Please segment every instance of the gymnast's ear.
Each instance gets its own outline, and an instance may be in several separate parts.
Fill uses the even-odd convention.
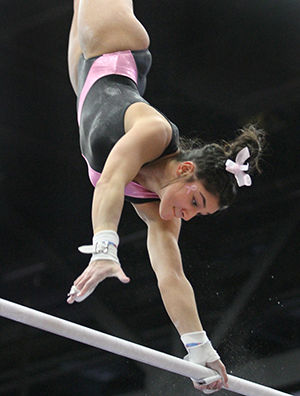
[[[185,176],[190,175],[194,172],[195,168],[195,164],[191,161],[185,161],[183,162],[179,162],[177,166],[176,173],[177,176]]]

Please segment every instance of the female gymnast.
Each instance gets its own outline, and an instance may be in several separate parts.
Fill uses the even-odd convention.
[[[185,358],[193,362],[213,368],[223,378],[208,385],[201,385],[193,380],[195,388],[208,392],[213,392],[227,385],[228,379],[225,368],[218,354],[213,348],[201,324],[197,310],[193,290],[183,271],[178,241],[182,218],[186,222],[195,216],[212,214],[230,205],[235,196],[239,186],[252,184],[250,175],[257,167],[262,148],[261,144],[263,133],[252,126],[243,130],[235,140],[229,143],[203,145],[197,149],[184,150],[180,147],[178,128],[164,115],[148,103],[142,96],[145,89],[146,77],[151,65],[148,33],[134,15],[132,0],[74,0],[74,14],[70,34],[68,57],[70,79],[78,99],[77,104],[81,152],[87,163],[90,179],[95,188],[92,207],[92,219],[94,235],[92,245],[79,248],[80,252],[93,254],[86,269],[75,281],[69,293],[68,303],[79,302],[91,294],[99,283],[108,277],[117,277],[123,284],[131,281],[121,267],[117,254],[119,239],[117,231],[125,197],[134,207],[138,215],[146,224],[148,231],[147,245],[151,264],[156,275],[163,303],[189,354]]]

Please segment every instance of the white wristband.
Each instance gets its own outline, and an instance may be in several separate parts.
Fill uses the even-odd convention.
[[[119,260],[117,254],[117,250],[119,243],[119,239],[118,235],[115,231],[109,230],[101,231],[94,235],[93,240],[93,245],[85,245],[78,248],[81,253],[88,254],[92,254],[90,262],[98,260],[111,260],[119,264]]]
[[[185,359],[197,364],[206,365],[206,363],[211,363],[221,358],[216,351],[212,346],[207,336],[205,331],[198,331],[200,332],[187,333],[182,335],[181,339],[188,352],[188,354]]]

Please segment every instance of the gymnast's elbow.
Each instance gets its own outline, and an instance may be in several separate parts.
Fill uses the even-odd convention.
[[[184,309],[188,310],[190,306],[192,306],[195,298],[193,289],[190,283],[186,277],[183,272],[176,272],[172,271],[174,272],[165,273],[161,275],[157,274],[157,285],[161,296],[163,301],[166,306],[172,307],[173,305],[178,307],[182,306],[187,307]]]
[[[184,284],[185,285],[188,281],[183,271],[179,268],[175,269],[164,270],[163,272],[157,271],[155,271],[157,279],[157,283],[160,291],[166,291],[174,287],[178,287],[182,284]]]
[[[125,175],[120,171],[118,172],[103,172],[96,185],[95,188],[102,191],[114,189],[120,189],[124,194],[124,189],[127,183],[128,183],[126,175]]]
[[[116,180],[104,179],[104,177],[102,181],[100,177],[100,179],[95,186],[94,195],[94,200],[95,204],[98,202],[106,201],[112,203],[116,203],[116,201],[119,202],[124,200],[124,194],[125,182],[121,179],[116,178]]]

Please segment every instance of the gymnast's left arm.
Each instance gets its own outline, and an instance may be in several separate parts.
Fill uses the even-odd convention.
[[[161,219],[158,213],[159,202],[153,202],[134,206],[138,214],[147,224],[148,230],[147,246],[152,267],[156,275],[159,289],[166,310],[171,320],[175,326],[188,353],[185,359],[211,368],[217,371],[221,375],[222,380],[213,381],[209,386],[209,389],[218,390],[224,385],[227,386],[228,379],[225,367],[221,361],[219,356],[212,346],[202,326],[197,309],[193,288],[184,273],[178,243],[178,239],[181,226],[181,220],[176,218],[169,221],[165,221]],[[195,388],[207,391],[207,385],[200,385],[194,380]]]

